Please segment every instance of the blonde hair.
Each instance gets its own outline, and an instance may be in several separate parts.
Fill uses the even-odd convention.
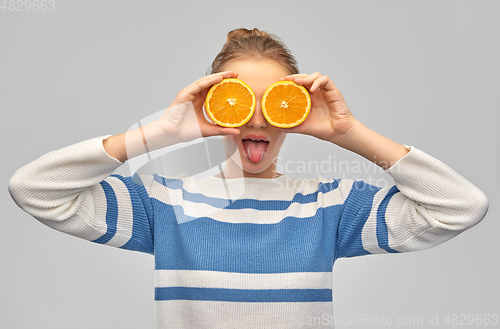
[[[255,28],[251,30],[244,28],[239,28],[229,32],[227,36],[227,41],[212,63],[211,68],[207,74],[222,72],[225,64],[231,60],[242,58],[264,58],[274,60],[280,64],[291,74],[298,74],[299,72],[296,59],[291,52],[277,36]]]

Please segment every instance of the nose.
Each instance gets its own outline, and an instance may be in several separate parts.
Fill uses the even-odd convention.
[[[262,111],[260,103],[261,102],[257,102],[254,113],[249,121],[248,121],[246,125],[253,128],[266,128],[268,123],[263,114]]]

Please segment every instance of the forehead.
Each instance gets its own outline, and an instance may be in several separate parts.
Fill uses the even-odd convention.
[[[238,78],[248,84],[253,89],[265,89],[282,77],[288,76],[288,71],[276,61],[268,59],[237,59],[227,62],[223,69],[225,71],[233,71],[238,73]]]

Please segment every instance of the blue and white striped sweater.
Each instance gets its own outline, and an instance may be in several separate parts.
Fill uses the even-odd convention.
[[[339,194],[339,180],[335,179],[328,183],[318,181],[316,190],[306,194],[294,190],[291,199],[262,200],[249,198],[232,200],[191,192],[185,189],[183,180],[167,178],[155,174],[153,180],[158,190],[173,197],[178,190],[180,198],[174,203],[165,199],[164,195],[158,198],[153,195],[149,195],[140,176],[136,174],[132,177],[124,177],[113,173],[110,178],[99,183],[106,200],[106,218],[107,232],[91,242],[106,244],[116,235],[119,209],[128,206],[133,215],[130,239],[120,248],[154,254],[155,226],[154,216],[162,218],[156,229],[159,239],[169,236],[170,241],[178,241],[180,232],[171,228],[191,221],[204,222],[187,225],[190,231],[185,233],[189,236],[199,236],[198,227],[202,224],[204,235],[213,232],[218,237],[224,236],[226,232],[238,233],[237,238],[229,236],[221,240],[240,246],[245,240],[257,243],[271,231],[279,230],[281,236],[288,244],[297,247],[293,254],[297,256],[303,248],[321,235],[322,243],[316,247],[331,254],[327,265],[321,266],[322,270],[331,269],[336,258],[370,254],[363,247],[361,236],[362,229],[373,207],[373,198],[381,188],[358,181],[347,181],[344,185],[353,184],[348,196],[342,203],[329,203],[325,205],[319,203],[321,199],[328,198],[335,193]],[[394,194],[399,192],[396,186],[383,190],[384,198],[377,210],[377,240],[379,247],[389,252],[398,252],[388,246],[388,233],[384,215],[388,204]],[[186,214],[183,208],[204,206],[226,211],[228,215],[241,217],[227,222],[211,218],[210,214],[203,216]],[[267,212],[269,217],[276,218],[270,222],[246,220],[247,216],[256,211]],[[299,206],[306,206],[315,211],[309,217],[294,216],[292,211]],[[230,270],[253,272],[251,266],[243,269],[240,265]],[[279,182],[286,178],[282,175],[283,179],[268,180],[263,183]],[[296,230],[308,234],[305,236],[296,236]],[[301,239],[295,246],[289,239]],[[211,245],[210,241],[204,241],[196,250],[204,245]],[[122,189],[120,199],[114,189]],[[127,206],[118,204],[118,200],[126,202]],[[263,270],[274,274],[276,269]],[[214,177],[209,177],[204,180],[219,180]],[[293,271],[308,271],[305,267]],[[339,235],[339,248],[335,241]],[[176,261],[182,268],[182,262]],[[124,189],[129,193],[124,196]],[[255,237],[249,236],[254,231]],[[218,248],[225,247],[219,243]],[[169,248],[176,249],[174,244]],[[276,183],[276,187],[284,185]],[[289,181],[294,180],[286,176]]]
[[[125,177],[111,173],[122,163],[106,154],[102,146],[104,136],[76,144],[47,154],[17,171],[8,186],[14,199],[21,207],[45,224],[60,231],[98,243],[151,254],[155,256],[155,306],[156,328],[188,328],[207,327],[230,328],[253,328],[257,327],[290,328],[297,317],[314,317],[332,314],[332,270],[335,259],[377,253],[391,253],[425,249],[440,244],[479,222],[487,212],[488,202],[483,193],[440,161],[413,147],[407,155],[387,171],[395,180],[396,186],[381,188],[358,181],[319,178],[298,180],[284,175],[274,179],[243,178],[224,180],[216,177],[172,179],[156,175]],[[75,200],[70,198],[76,189],[80,190]],[[60,211],[54,210],[50,203],[59,205]]]

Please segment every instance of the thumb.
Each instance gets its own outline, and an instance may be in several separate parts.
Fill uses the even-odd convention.
[[[219,134],[222,135],[238,135],[240,134],[240,130],[236,128],[230,128],[222,127],[220,128],[219,129]]]
[[[206,124],[202,129],[202,136],[205,137],[215,136],[222,135],[222,136],[227,135],[238,135],[240,134],[240,130],[236,128],[229,128],[220,126],[216,124]]]

